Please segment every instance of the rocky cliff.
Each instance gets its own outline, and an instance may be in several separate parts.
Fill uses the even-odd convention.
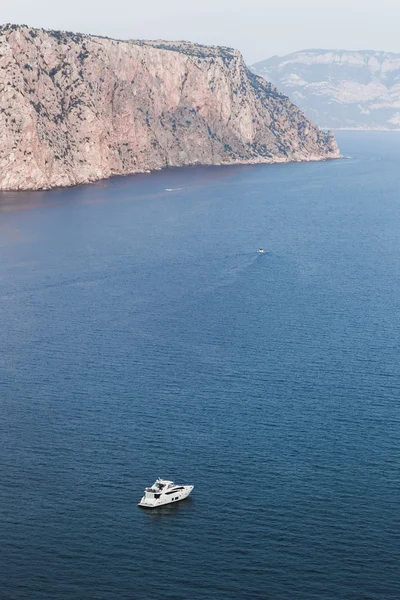
[[[121,41],[64,32],[36,30],[23,26],[8,25],[0,28],[0,189],[37,189],[86,183],[117,174],[127,174],[166,167],[193,164],[264,163],[336,158],[339,154],[333,135],[319,130],[283,95],[270,84],[250,72],[237,51],[228,48],[206,47],[188,43]]]
[[[286,94],[311,118],[323,127],[354,129],[378,129],[389,130],[400,129],[400,54],[387,53],[376,51],[349,51],[307,50],[280,57],[274,57],[251,66],[252,71],[277,85]]]

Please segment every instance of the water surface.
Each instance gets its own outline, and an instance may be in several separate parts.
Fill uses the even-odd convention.
[[[40,193],[0,194],[0,549],[0,587],[4,600],[148,600],[160,592],[165,599],[398,600],[400,596],[399,563],[400,371],[400,134],[339,133],[341,149],[351,160],[286,165],[179,169],[106,181],[90,186]],[[136,507],[143,490],[159,476],[196,485],[190,500],[152,513]]]

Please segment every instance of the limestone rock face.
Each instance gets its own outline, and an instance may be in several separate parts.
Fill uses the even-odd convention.
[[[239,52],[228,48],[206,47],[184,42],[163,42],[121,41],[71,33],[31,29],[27,27],[10,25],[0,28],[0,190],[39,189],[85,183],[114,175],[141,172],[171,166],[204,164],[258,163],[321,160],[340,156],[333,134],[320,131],[284,96],[271,85],[248,70]]]

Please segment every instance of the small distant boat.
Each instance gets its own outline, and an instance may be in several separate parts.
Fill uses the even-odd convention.
[[[257,251],[257,253],[261,253],[259,254],[265,253],[265,250],[263,248],[259,248]]]
[[[187,486],[178,485],[168,480],[157,479],[155,483],[150,487],[145,489],[145,492],[138,505],[147,508],[155,508],[179,501],[187,498],[192,491],[194,487],[193,485],[185,485]]]

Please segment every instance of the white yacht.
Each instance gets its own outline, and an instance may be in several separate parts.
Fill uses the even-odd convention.
[[[265,250],[263,248],[259,248],[261,249],[258,249],[257,253],[265,253]]]
[[[157,479],[155,483],[150,487],[145,489],[144,495],[138,505],[142,507],[151,508],[155,508],[187,498],[195,486],[189,485],[184,486],[180,485],[177,485],[171,481],[167,480]]]

